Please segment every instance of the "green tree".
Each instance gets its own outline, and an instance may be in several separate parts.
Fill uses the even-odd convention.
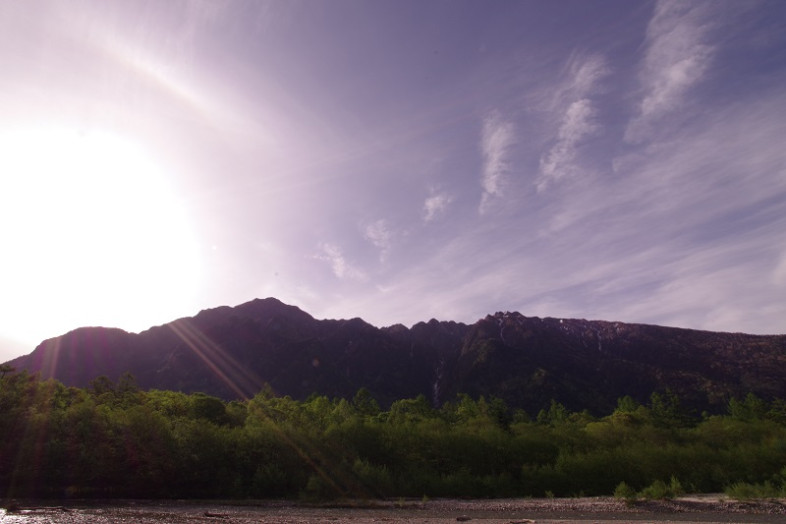
[[[650,398],[650,415],[654,424],[661,427],[673,427],[677,428],[686,426],[689,422],[689,418],[683,409],[679,397],[672,391],[668,389],[663,393],[653,392]]]
[[[745,398],[741,401],[735,398],[731,399],[728,404],[728,413],[734,420],[747,421],[761,420],[767,415],[768,409],[767,403],[752,393],[748,393]]]
[[[639,409],[639,405],[630,395],[626,395],[617,399],[617,407],[615,411],[620,413],[631,414],[635,413]]]
[[[96,378],[90,382],[89,390],[94,396],[99,397],[106,394],[115,394],[115,384],[106,375],[101,375]]]
[[[780,424],[786,424],[786,400],[780,399],[775,399],[770,403],[770,408],[767,414],[767,418],[776,422]]]
[[[195,393],[191,395],[191,407],[190,414],[193,418],[205,420],[209,421],[217,425],[221,425],[227,422],[226,407],[224,402],[220,399],[201,393]]]
[[[405,399],[396,401],[391,405],[389,420],[396,423],[401,423],[407,421],[418,421],[427,418],[433,417],[434,411],[426,399],[424,395],[420,394],[414,399]]]
[[[566,422],[569,416],[569,413],[565,406],[555,400],[552,399],[548,410],[542,409],[537,416],[537,422],[543,424],[554,425]]]
[[[358,413],[365,416],[377,416],[380,412],[380,407],[377,401],[365,387],[361,387],[356,393],[352,401],[352,405],[357,412]]]

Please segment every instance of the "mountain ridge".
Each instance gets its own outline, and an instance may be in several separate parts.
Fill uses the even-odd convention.
[[[554,399],[577,411],[607,412],[623,394],[644,401],[653,391],[673,390],[691,410],[721,410],[731,397],[754,393],[765,398],[786,398],[786,335],[754,335],[594,320],[527,317],[517,312],[496,312],[471,324],[433,319],[406,327],[400,324],[378,328],[359,318],[318,320],[305,311],[272,298],[257,299],[235,306],[220,306],[133,334],[114,328],[79,328],[40,343],[32,353],[7,362],[12,367],[83,388],[101,374],[113,380],[130,371],[141,388],[198,391],[228,399],[251,397],[267,384],[277,393],[303,399],[314,393],[349,398],[363,386],[382,404],[423,394],[436,405],[453,399],[460,393],[500,397],[513,407],[535,412]]]

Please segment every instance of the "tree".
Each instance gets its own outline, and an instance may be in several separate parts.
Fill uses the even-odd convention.
[[[136,378],[129,372],[127,372],[122,375],[118,381],[116,389],[119,394],[135,393],[139,391],[139,388],[136,382]]]
[[[391,405],[389,421],[400,423],[406,420],[416,421],[432,417],[434,412],[423,394],[419,394],[415,399],[403,399],[395,402]]]
[[[90,386],[89,388],[94,396],[99,397],[107,393],[115,393],[115,386],[113,382],[105,375],[101,375],[96,378],[90,382]]]
[[[488,414],[498,426],[504,429],[508,429],[513,419],[507,405],[503,399],[495,397],[491,397],[488,403]]]
[[[363,387],[357,391],[352,401],[352,404],[354,408],[359,414],[367,416],[377,416],[380,412],[380,407],[378,403],[371,394],[367,388]]]
[[[743,401],[733,398],[729,401],[728,407],[728,411],[731,417],[737,420],[744,421],[749,421],[760,420],[764,418],[768,411],[767,403],[752,393],[748,393]]]
[[[625,395],[617,400],[617,407],[615,412],[631,414],[635,413],[639,407],[639,405],[630,395]]]
[[[663,427],[682,427],[686,426],[688,419],[682,407],[678,396],[672,390],[668,389],[662,394],[655,392],[650,396],[650,412],[654,424]]]
[[[537,423],[553,425],[567,421],[569,413],[568,412],[564,405],[552,399],[548,411],[542,409],[537,416]]]
[[[191,414],[193,418],[206,420],[212,422],[217,425],[221,425],[227,422],[226,407],[223,401],[218,398],[207,395],[203,393],[195,393],[191,395]]]
[[[781,424],[786,424],[786,402],[782,399],[774,399],[771,404],[767,416],[771,420],[772,420]]]

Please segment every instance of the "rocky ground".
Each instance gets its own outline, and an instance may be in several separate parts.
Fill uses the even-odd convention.
[[[299,524],[364,524],[394,522],[416,522],[424,524],[441,524],[475,521],[485,524],[570,523],[668,522],[675,523],[786,523],[786,501],[778,500],[747,502],[732,501],[718,496],[682,497],[671,501],[640,501],[630,504],[611,498],[465,500],[349,502],[343,504],[313,505],[285,502],[265,502],[238,504],[144,501],[101,503],[70,503],[65,506],[46,504],[5,503],[8,510],[0,513],[1,523],[52,524],[120,523],[151,524],[183,524],[189,522],[248,524],[253,523],[276,524],[290,523]]]

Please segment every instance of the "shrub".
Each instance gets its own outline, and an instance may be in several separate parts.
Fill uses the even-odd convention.
[[[755,484],[743,482],[737,482],[725,488],[724,493],[731,498],[742,501],[765,498],[778,498],[783,496],[786,489],[777,487],[772,483],[768,481],[760,484]]]
[[[623,481],[616,486],[614,493],[614,497],[618,499],[623,499],[627,502],[632,502],[637,498],[637,494],[635,490],[629,485]]]
[[[670,480],[669,487],[670,497],[678,497],[684,495],[685,491],[681,483],[677,477],[672,476]]]
[[[679,480],[674,476],[672,476],[668,485],[663,480],[655,480],[652,484],[641,491],[640,495],[647,499],[656,499],[660,500],[665,499],[670,499],[684,494],[684,490]]]

